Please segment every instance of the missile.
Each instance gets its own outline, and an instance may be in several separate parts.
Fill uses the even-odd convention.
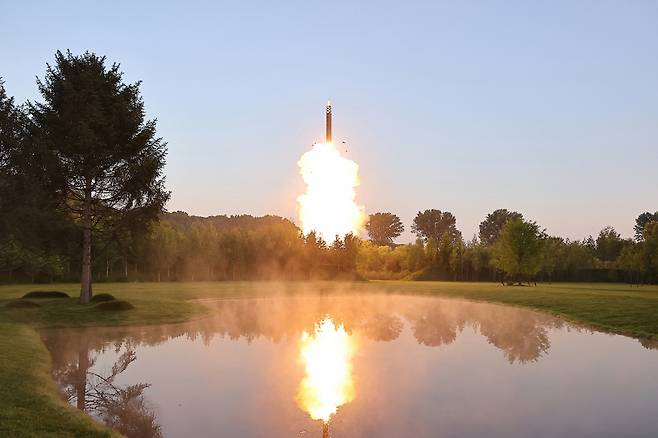
[[[330,99],[327,103],[326,108],[326,143],[331,143],[332,141],[332,110],[331,103]]]

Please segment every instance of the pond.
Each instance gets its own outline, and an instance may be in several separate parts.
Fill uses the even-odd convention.
[[[219,300],[205,303],[213,308],[212,316],[186,324],[137,327],[43,330],[41,335],[53,358],[53,374],[67,401],[129,437],[496,437],[643,437],[656,436],[658,429],[658,350],[631,338],[592,331],[537,312],[506,306],[440,298],[382,294],[376,295],[285,296],[268,298]]]

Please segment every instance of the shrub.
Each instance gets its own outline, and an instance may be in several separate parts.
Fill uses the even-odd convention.
[[[103,293],[96,295],[92,296],[91,301],[94,302],[104,302],[115,301],[116,299],[114,296],[108,293]]]
[[[22,298],[27,299],[56,298],[71,298],[67,293],[59,291],[32,291],[25,294]]]

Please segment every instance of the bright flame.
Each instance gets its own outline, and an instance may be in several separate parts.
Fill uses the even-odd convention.
[[[364,208],[355,203],[355,188],[359,185],[358,170],[358,165],[353,161],[341,156],[339,152],[332,143],[320,143],[314,145],[311,150],[303,154],[298,163],[302,177],[306,185],[306,192],[298,197],[298,209],[303,232],[307,234],[313,231],[327,242],[331,243],[337,235],[342,239],[348,233],[358,234],[364,224],[365,218]]]
[[[315,326],[315,332],[312,336],[303,331],[301,338],[301,359],[305,369],[305,376],[299,387],[297,399],[299,405],[315,420],[323,420],[326,424],[340,406],[352,401],[355,396],[351,362],[354,352],[354,341],[346,332],[343,326],[336,327],[330,318],[326,318]]]

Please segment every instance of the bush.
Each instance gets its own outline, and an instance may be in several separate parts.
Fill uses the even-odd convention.
[[[127,301],[119,300],[114,300],[112,301],[108,301],[99,303],[95,308],[102,311],[125,311],[133,309],[135,307]]]
[[[96,295],[92,296],[91,301],[92,302],[106,302],[115,301],[116,299],[114,296],[108,293],[103,293]]]
[[[14,300],[7,303],[6,306],[8,308],[36,308],[41,307],[39,304],[28,300],[18,299],[19,300]]]
[[[26,299],[27,298],[33,299],[50,298],[71,298],[67,293],[59,291],[32,291],[25,294],[22,298]]]

